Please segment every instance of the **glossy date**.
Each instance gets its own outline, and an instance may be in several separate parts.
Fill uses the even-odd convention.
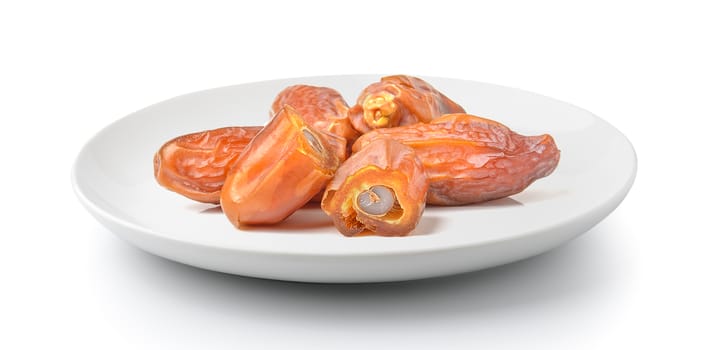
[[[199,202],[212,203],[220,203],[220,192],[228,170],[256,134],[260,131],[263,127],[226,127],[217,129],[193,133],[177,137],[165,143],[154,156],[153,162],[154,168],[154,176],[158,183],[167,189]]]
[[[351,108],[349,117],[354,128],[363,133],[367,132],[373,129],[394,127],[408,125],[420,122],[427,122],[444,114],[465,112],[463,108],[425,81],[419,78],[403,75],[384,76],[380,81],[367,86],[358,97],[356,105]]]
[[[425,206],[428,182],[424,169],[411,148],[391,139],[378,139],[365,146],[343,163],[336,173],[333,179],[326,188],[321,205],[322,209],[332,218],[337,229],[345,236],[352,236],[366,233],[384,236],[401,236],[409,234],[416,227]]]
[[[428,123],[421,123],[399,127],[374,130],[360,137],[353,146],[353,152],[357,152],[376,140],[391,138],[413,148],[426,170],[429,181],[428,203],[436,205],[460,205],[480,202],[509,196],[520,192],[536,180],[552,173],[559,162],[560,153],[552,137],[546,134],[538,136],[524,136],[514,132],[504,125],[492,120],[465,114],[450,114],[435,119]]]
[[[234,164],[228,174],[221,192],[220,202],[224,213],[235,226],[273,224],[284,220],[324,188],[326,184],[333,176],[340,163],[337,155],[344,151],[344,141],[336,135],[321,132],[307,124],[293,108],[285,106],[254,138]]]
[[[284,106],[288,105],[292,107],[299,113],[306,123],[321,131],[335,134],[345,139],[349,146],[361,133],[354,129],[348,117],[349,107],[347,103],[340,93],[332,88],[308,85],[294,85],[285,88],[276,97],[271,105],[270,114],[272,116],[276,115]],[[347,155],[343,154],[341,160],[345,159]]]

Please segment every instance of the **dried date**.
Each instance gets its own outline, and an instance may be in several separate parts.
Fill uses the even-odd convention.
[[[560,153],[552,137],[546,134],[538,136],[523,136],[512,131],[504,125],[495,121],[467,114],[449,114],[428,122],[393,128],[374,130],[360,137],[353,146],[353,152],[357,152],[376,140],[391,138],[413,148],[426,170],[429,181],[428,203],[438,205],[458,205],[476,203],[508,196],[521,192],[533,182],[552,173],[559,162]]]
[[[179,136],[165,143],[154,156],[153,162],[155,178],[159,184],[168,189],[196,201],[208,203],[220,203],[220,192],[228,170],[254,136],[260,131],[263,127],[226,127]]]
[[[273,224],[284,220],[324,188],[327,183],[333,176],[340,162],[337,155],[344,151],[344,142],[342,138],[332,134],[321,132],[307,124],[293,108],[285,105],[255,137],[234,164],[228,174],[221,192],[221,205],[224,213],[235,226],[249,225]]]
[[[332,218],[335,225],[342,234],[348,236],[358,235],[364,232],[384,236],[403,236],[414,230],[421,216],[426,203],[427,179],[424,169],[411,148],[391,139],[379,139],[368,144],[344,162],[326,188],[321,205],[322,209]]]
[[[306,122],[316,129],[343,137],[350,146],[361,133],[354,129],[348,117],[349,106],[340,93],[332,88],[308,85],[293,85],[284,89],[277,95],[272,104],[270,114],[272,116],[276,115],[284,106],[288,105],[294,108]],[[343,154],[341,158],[342,161],[347,155]]]
[[[367,132],[373,129],[394,127],[408,125],[420,122],[428,122],[433,119],[444,114],[465,112],[463,108],[428,83],[419,78],[404,75],[384,76],[380,81],[367,86],[358,97],[356,105],[351,108],[349,117],[354,128],[363,133]]]

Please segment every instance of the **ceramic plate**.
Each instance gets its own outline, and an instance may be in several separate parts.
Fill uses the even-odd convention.
[[[233,227],[217,206],[194,202],[160,187],[153,178],[152,156],[164,142],[178,135],[226,126],[265,124],[272,99],[284,87],[294,84],[308,84],[334,87],[352,104],[362,88],[378,80],[379,76],[347,76],[310,77],[253,83],[219,88],[187,94],[151,106],[123,118],[105,128],[86,144],[78,156],[72,174],[74,189],[83,205],[107,228],[135,246],[162,257],[202,268],[246,276],[306,282],[377,282],[425,278],[473,271],[526,258],[549,250],[585,232],[609,214],[623,199],[633,183],[636,170],[636,157],[630,142],[611,125],[587,111],[563,102],[525,91],[477,82],[439,78],[424,78],[461,105],[470,113],[500,121],[519,133],[529,135],[548,133],[554,137],[561,152],[560,164],[553,174],[534,183],[520,194],[487,203],[458,207],[427,207],[419,224],[411,236],[397,238],[369,237],[348,238],[339,234],[318,206],[304,207],[280,225],[239,230]]]

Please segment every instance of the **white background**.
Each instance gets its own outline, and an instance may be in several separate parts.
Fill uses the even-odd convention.
[[[90,1],[4,2],[0,5],[0,140],[2,199],[0,258],[0,349],[287,348],[539,348],[549,349],[708,348],[710,242],[708,224],[708,120],[710,116],[710,12],[700,7],[701,1],[490,2],[481,6],[440,0],[399,4],[382,1],[361,1],[340,5],[325,2],[295,1],[290,3],[244,2],[123,1],[111,3]],[[639,172],[633,189],[615,212],[585,235],[552,252],[521,262],[466,275],[425,281],[374,285],[312,285],[251,279],[198,270],[146,254],[116,238],[85,211],[73,195],[69,180],[70,168],[81,146],[102,127],[149,104],[196,90],[275,78],[358,73],[430,75],[477,80],[530,90],[578,105],[611,122],[631,140],[639,156]]]

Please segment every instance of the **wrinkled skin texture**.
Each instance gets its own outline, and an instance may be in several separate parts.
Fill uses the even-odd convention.
[[[321,131],[332,133],[345,139],[350,146],[361,133],[354,129],[348,117],[349,106],[339,92],[331,88],[307,85],[294,85],[286,88],[277,95],[271,106],[270,114],[273,118],[284,106],[288,105],[294,108],[308,124]],[[342,155],[341,161],[347,157],[347,154]]]
[[[427,124],[423,123],[388,129],[377,129],[360,137],[353,146],[353,152],[363,149],[369,144],[381,139],[392,138],[412,147],[425,168],[429,179],[429,191],[426,203],[437,205],[459,205],[475,203],[501,198],[521,192],[534,181],[552,173],[559,162],[560,153],[551,135],[529,136],[519,135],[500,123],[487,119],[465,114],[450,114],[433,120]]]
[[[228,171],[247,145],[263,127],[226,127],[217,129],[183,135],[165,143],[154,156],[154,175],[158,183],[169,190],[173,191],[196,201],[216,204],[220,202],[220,192]]]
[[[333,179],[326,188],[321,205],[322,209],[332,218],[337,229],[345,236],[351,236],[363,234],[372,234],[386,236],[403,236],[414,230],[424,210],[428,184],[426,174],[422,165],[411,148],[390,139],[382,139],[371,142],[345,161],[337,171]],[[376,186],[383,186],[391,191],[395,198],[395,204],[385,215],[372,215],[358,205],[358,196]],[[375,196],[371,201],[378,201]]]
[[[221,205],[223,211],[235,226],[248,225],[275,224],[285,219],[311,199],[317,193],[323,189],[333,176],[340,163],[336,155],[343,151],[344,143],[342,139],[334,135],[321,132],[309,126],[292,107],[286,106],[258,133],[234,164],[227,176],[221,194]]]
[[[464,109],[425,81],[415,77],[400,75],[382,77],[380,82],[374,83],[366,87],[358,97],[356,105],[351,108],[349,118],[354,128],[363,133],[367,132],[373,129],[410,125],[420,122],[427,122],[444,114],[455,113],[465,113]]]

